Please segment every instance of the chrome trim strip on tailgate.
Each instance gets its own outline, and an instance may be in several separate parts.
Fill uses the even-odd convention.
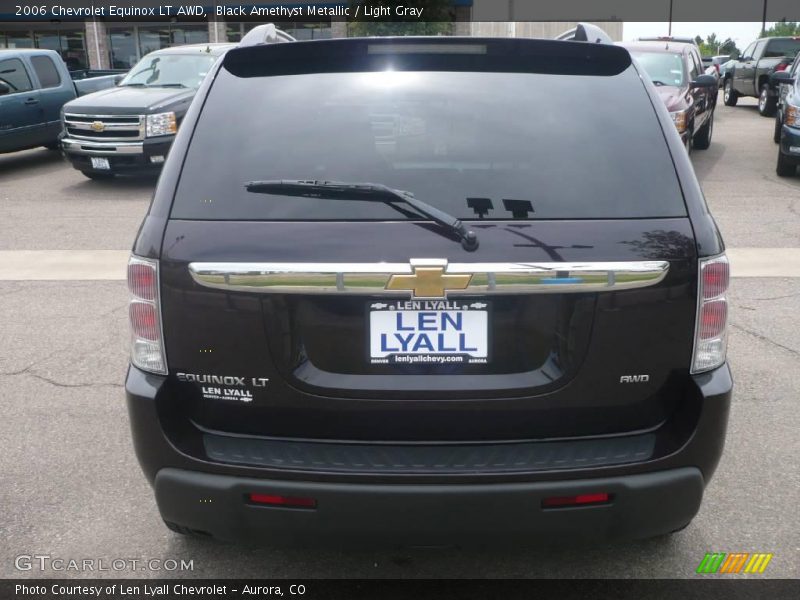
[[[450,289],[445,292],[445,296],[499,294],[570,293],[601,292],[640,288],[657,284],[665,278],[669,268],[668,261],[509,263],[450,263],[443,259],[413,259],[408,263],[287,263],[257,262],[247,263],[213,262],[194,262],[189,264],[189,272],[196,283],[204,287],[224,290],[287,294],[346,294],[412,296],[412,289],[385,289],[392,275],[413,275],[418,268],[440,268],[443,275],[466,274],[472,275],[467,286],[462,289]]]

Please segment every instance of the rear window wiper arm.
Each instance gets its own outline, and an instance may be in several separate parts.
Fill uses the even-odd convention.
[[[307,180],[264,180],[245,183],[245,188],[248,192],[265,194],[349,200],[378,201],[386,202],[390,205],[397,201],[403,202],[414,209],[420,214],[430,219],[458,237],[463,247],[469,251],[474,251],[479,245],[476,233],[468,229],[461,220],[415,197],[413,193],[388,187],[382,184]]]

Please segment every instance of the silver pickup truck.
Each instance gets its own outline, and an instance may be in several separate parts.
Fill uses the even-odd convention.
[[[10,49],[0,51],[0,154],[41,146],[53,149],[59,148],[58,139],[62,129],[60,113],[64,104],[80,96],[115,86],[122,74],[105,72],[83,71],[76,75],[80,79],[74,79],[59,54],[52,50],[36,49]]]

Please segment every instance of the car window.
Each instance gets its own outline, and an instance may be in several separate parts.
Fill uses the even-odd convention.
[[[663,52],[653,52],[632,50],[631,55],[636,58],[639,63],[657,86],[662,85],[666,85],[679,87],[684,85],[686,78],[684,63],[682,57],[678,54]]]
[[[416,197],[462,219],[477,219],[476,201],[485,207],[487,219],[624,218],[683,216],[686,209],[673,165],[656,113],[636,70],[631,65],[616,76],[573,76],[533,73],[382,71],[239,77],[222,67],[207,97],[187,153],[171,213],[171,218],[225,220],[397,220],[405,217],[384,203],[270,195],[246,192],[245,185],[249,181],[291,179],[378,183],[414,193]],[[531,203],[523,216],[510,209],[512,202]],[[418,218],[410,208],[405,218]]]
[[[747,60],[752,59],[753,55],[753,52],[756,44],[755,43],[751,43],[745,50],[742,54],[741,57],[742,60]]]
[[[689,61],[690,68],[689,79],[690,81],[694,81],[703,70],[697,60],[697,58],[693,52],[690,52],[689,55],[690,60]]]
[[[14,59],[0,60],[0,82],[4,83],[10,87],[12,93],[30,91],[33,87],[26,69],[21,60],[13,58]]]
[[[170,86],[183,86],[189,88],[198,88],[218,57],[207,53],[189,54],[182,53],[170,54],[159,53],[145,57],[131,69],[128,75],[119,83],[123,86],[145,86],[149,87]]]
[[[767,41],[758,41],[755,45],[752,56],[752,58],[757,59],[764,58],[761,54]]]
[[[57,69],[51,58],[47,56],[32,56],[31,61],[32,65],[42,87],[47,88],[58,87],[61,83],[61,78]]]
[[[777,39],[773,40],[770,40],[765,52],[764,58],[784,57],[795,57],[800,49],[800,39]]]

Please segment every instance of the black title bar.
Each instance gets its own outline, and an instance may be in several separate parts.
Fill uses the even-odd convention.
[[[0,21],[82,20],[95,18],[142,22],[168,19],[201,18],[209,19],[222,18],[229,21],[247,20],[308,22],[319,18],[352,21],[442,21],[442,0],[313,0],[306,2],[299,0],[252,0],[248,2],[232,2],[225,0],[197,0],[193,2],[182,0],[0,0]],[[753,22],[800,21],[800,0],[444,0],[449,6],[448,19],[479,21],[667,21],[671,17],[676,22]]]

